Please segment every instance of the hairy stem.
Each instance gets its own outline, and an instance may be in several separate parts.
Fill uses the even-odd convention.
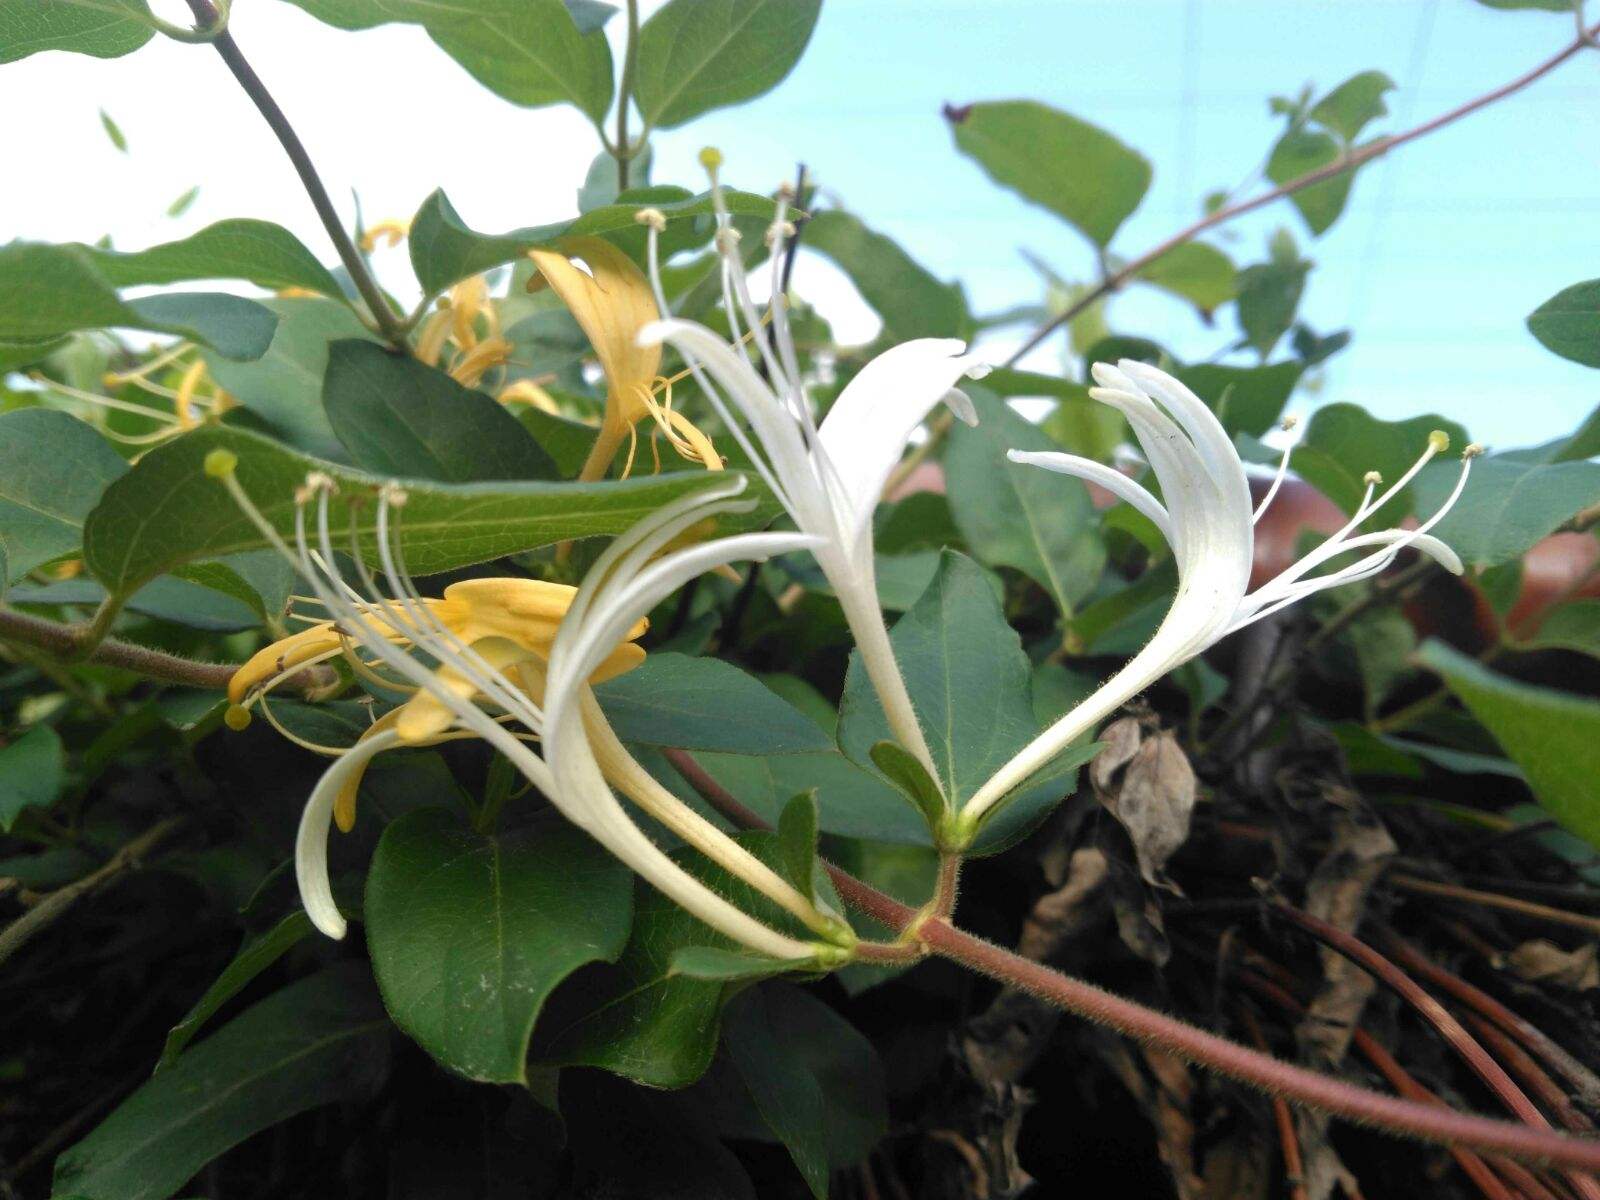
[[[126,669],[151,678],[206,689],[224,689],[239,664],[201,663],[163,652],[109,639],[101,641],[85,654],[86,643],[82,627],[64,624],[0,608],[0,639],[40,649],[57,659],[67,661],[81,660]]]
[[[1290,180],[1248,200],[1225,206],[1197,221],[1130,261],[1079,296],[1075,301],[1038,328],[1004,365],[1012,366],[1053,333],[1105,296],[1122,288],[1156,260],[1208,230],[1316,184],[1355,170],[1392,150],[1434,132],[1495,103],[1531,85],[1581,51],[1600,29],[1600,24],[1581,32],[1557,53],[1507,83],[1399,134],[1383,137],[1355,149],[1342,158]]]
[[[1583,1139],[1380,1094],[1274,1058],[1054,970],[953,927],[946,921],[897,901],[834,866],[825,865],[841,897],[855,909],[921,943],[927,950],[1010,986],[1020,988],[1064,1010],[1273,1095],[1358,1122],[1445,1145],[1467,1145],[1521,1159],[1555,1162],[1592,1171],[1600,1168],[1600,1141]],[[685,752],[671,748],[664,753],[702,797],[732,821],[747,828],[765,828],[768,824],[732,797]]]
[[[220,56],[274,133],[289,158],[345,268],[385,339],[402,348],[406,343],[405,328],[377,284],[342,223],[328,193],[305,148],[279,105],[245,58],[231,33],[225,31],[212,42]],[[220,19],[212,0],[186,0],[201,27],[210,27]]]

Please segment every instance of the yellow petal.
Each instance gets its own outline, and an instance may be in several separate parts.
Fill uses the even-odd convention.
[[[444,733],[456,722],[454,711],[430,688],[422,689],[396,711],[400,714],[394,727],[404,742],[415,744]],[[473,642],[472,648],[492,670],[504,674],[507,668],[536,655],[509,639],[490,636]],[[436,688],[469,703],[478,692],[473,683],[450,666],[442,666],[433,674]]]
[[[487,637],[507,639],[545,658],[577,591],[572,586],[522,578],[485,578],[458,582],[447,587],[439,607],[434,610],[468,643]],[[628,642],[639,638],[648,628],[648,620],[642,619],[625,635]]]
[[[637,334],[645,325],[661,317],[646,277],[627,255],[610,243],[595,237],[578,237],[562,241],[560,250],[536,249],[528,252],[544,279],[563,301],[590,341],[608,381],[608,408],[617,409],[614,419],[638,420],[647,411],[634,394],[641,385],[647,389],[658,373],[661,356],[660,346],[638,347]],[[576,265],[571,259],[579,258],[589,267],[588,272]]]
[[[348,833],[353,829],[357,812],[357,800],[360,786],[371,759],[367,764],[347,779],[335,798],[334,807],[334,821],[341,832]],[[401,709],[396,708],[372,723],[357,741],[364,741],[392,727],[397,723]]]
[[[341,640],[331,621],[323,621],[264,647],[242,665],[230,678],[227,691],[230,703],[238,704],[258,685],[295,667],[331,651],[339,650]]]

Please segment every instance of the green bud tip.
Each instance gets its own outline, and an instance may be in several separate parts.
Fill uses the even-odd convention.
[[[211,451],[206,455],[203,461],[203,468],[206,475],[210,477],[220,479],[231,475],[237,466],[237,455],[228,450],[219,448]]]

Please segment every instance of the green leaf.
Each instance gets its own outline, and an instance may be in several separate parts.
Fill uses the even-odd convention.
[[[1467,565],[1483,568],[1515,560],[1579,512],[1600,501],[1600,464],[1585,461],[1553,464],[1530,463],[1499,455],[1480,458],[1472,464],[1469,482],[1456,504],[1432,532],[1453,547]],[[1418,512],[1432,512],[1447,496],[1459,476],[1460,464],[1447,461],[1429,465],[1414,482]]]
[[[200,185],[195,185],[188,189],[173,201],[166,210],[166,215],[170,218],[178,218],[188,211],[198,197],[200,190]]]
[[[80,246],[14,242],[0,247],[0,336],[9,341],[41,339],[79,330],[122,327],[174,334],[204,343],[230,359],[258,358],[270,343],[277,318],[257,302],[235,296],[209,293],[166,294],[124,301],[88,250]]]
[[[1376,469],[1387,483],[1396,482],[1427,448],[1430,431],[1443,430],[1458,451],[1466,445],[1467,435],[1459,424],[1431,414],[1394,422],[1381,421],[1354,404],[1340,403],[1322,407],[1313,415],[1292,459],[1297,472],[1347,513],[1354,512],[1365,491],[1364,476]],[[1415,483],[1391,500],[1377,516],[1383,527],[1397,526],[1402,518],[1416,510]]]
[[[267,289],[302,287],[340,300],[343,294],[335,278],[291,232],[271,222],[251,219],[229,219],[211,225],[188,237],[134,252],[120,252],[84,245],[76,247],[89,257],[105,280],[116,288],[210,279],[243,279]]]
[[[328,474],[340,488],[334,527],[349,531],[344,505],[353,497],[368,501],[384,480],[296,453],[258,435],[223,427],[199,430],[153,450],[107,490],[85,523],[85,560],[91,572],[114,594],[126,596],[150,579],[192,561],[269,547],[263,535],[229,499],[220,482],[204,474],[204,457],[213,450],[226,450],[238,456],[237,480],[281,536],[293,537],[295,496],[312,470]],[[409,568],[420,577],[569,539],[620,533],[662,505],[705,486],[704,476],[683,472],[650,478],[582,484],[553,482],[451,485],[407,481],[408,500],[398,534]],[[365,557],[374,562],[375,504],[362,503],[355,519]],[[770,519],[770,506],[742,519],[748,522]]]
[[[757,955],[752,952],[704,946],[688,946],[674,952],[670,966],[671,974],[706,981],[745,981],[766,978],[811,966],[812,959],[784,960]]]
[[[347,339],[376,339],[347,305],[320,298],[269,298],[262,303],[278,316],[278,325],[267,351],[254,362],[233,362],[211,352],[204,353],[209,374],[252,413],[266,422],[274,433],[294,448],[318,457],[344,460],[345,450],[334,434],[320,399],[332,342]]]
[[[356,465],[377,474],[450,483],[551,479],[558,477],[556,466],[516,417],[487,394],[463,386],[442,371],[369,341],[349,340],[331,344],[322,400],[331,426]]]
[[[201,630],[227,632],[256,628],[262,623],[259,600],[254,605],[206,586],[171,576],[153,580],[126,599],[125,607],[130,611]],[[93,580],[80,577],[39,586],[15,586],[10,593],[13,604],[97,606],[106,596],[105,589]]]
[[[385,829],[368,873],[364,909],[368,945],[381,992],[394,1022],[444,1066],[472,1080],[506,1083],[525,1083],[528,1039],[545,999],[560,981],[588,962],[615,960],[628,941],[632,901],[632,873],[587,834],[556,815],[513,833],[485,836],[465,829],[449,811],[429,808],[404,815]]]
[[[978,103],[958,109],[947,109],[957,148],[973,159],[1000,185],[1061,216],[1097,245],[1106,246],[1125,219],[1139,206],[1153,176],[1149,161],[1105,131],[1039,102],[1019,100]]]
[[[1555,649],[1569,650],[1600,657],[1600,599],[1577,599],[1562,605],[1547,615],[1532,635],[1517,642],[1518,648],[1532,650]]]
[[[772,89],[791,72],[808,43],[821,8],[821,0],[669,0],[640,29],[634,97],[647,124],[662,130],[676,127],[711,109],[741,104]]]
[[[595,693],[620,738],[628,742],[746,755],[780,755],[831,751],[832,739],[813,721],[760,682],[726,661],[667,652],[651,654],[639,667],[595,687]]]
[[[749,1091],[757,1111],[775,1136],[786,1146],[814,1196],[827,1197],[829,1170],[863,1160],[887,1131],[888,1110],[884,1071],[872,1043],[827,1005],[791,985],[773,984],[747,990],[729,1005],[724,1025],[724,1040],[731,1063]]]
[[[1590,367],[1600,367],[1600,279],[1575,284],[1562,290],[1534,310],[1527,319],[1528,329],[1540,343],[1557,355]]]
[[[1275,184],[1282,185],[1338,160],[1346,151],[1332,134],[1303,127],[1289,130],[1276,143],[1268,159],[1266,175]],[[1354,171],[1345,171],[1321,182],[1300,189],[1290,194],[1289,199],[1299,212],[1313,235],[1320,236],[1337,220],[1346,205],[1354,180]]]
[[[0,748],[0,830],[9,833],[22,812],[29,808],[49,808],[59,796],[66,782],[66,763],[64,750],[59,737],[51,726],[40,724]]]
[[[1236,295],[1236,269],[1231,259],[1219,249],[1202,242],[1187,242],[1177,246],[1137,272],[1136,278],[1191,303],[1204,315],[1208,314]]]
[[[671,226],[688,222],[710,236],[714,207],[708,192],[695,197],[683,188],[660,187],[630,190],[619,202],[595,209],[572,220],[520,229],[497,235],[478,233],[466,225],[442,190],[435,191],[423,203],[413,220],[408,243],[413,269],[425,292],[438,293],[460,280],[522,257],[529,249],[557,242],[564,237],[638,234],[637,212],[646,207],[659,208]],[[771,200],[730,189],[723,194],[732,215],[770,218],[775,210]],[[684,247],[684,241],[663,237],[662,256]]]
[[[127,471],[127,464],[114,448],[87,423],[59,411],[43,408],[28,408],[0,414],[0,549],[4,550],[10,579],[18,579],[41,564],[77,550],[83,541],[83,523],[109,484]]]
[[[160,1200],[173,1194],[204,1165],[253,1134],[312,1108],[372,1093],[387,1071],[389,1025],[362,964],[344,963],[296,983],[257,1003],[139,1088],[86,1137],[57,1160],[52,1194],[89,1200]]]
[[[20,60],[33,54],[51,50],[71,51],[101,58],[117,58],[141,48],[156,32],[145,0],[0,0],[0,64]]]
[[[1253,367],[1200,364],[1175,369],[1174,374],[1213,409],[1229,434],[1246,433],[1256,437],[1263,435],[1277,423],[1304,371],[1304,365],[1295,359]]]
[[[930,833],[938,836],[948,812],[948,805],[936,781],[932,779],[919,760],[896,742],[886,740],[875,743],[869,750],[870,759],[878,769],[916,808],[928,826]]]
[[[1396,87],[1395,82],[1381,71],[1372,70],[1356,74],[1319,100],[1309,111],[1309,118],[1338,134],[1347,142],[1353,142],[1367,124],[1388,113],[1384,95]]]
[[[304,910],[297,910],[285,916],[269,929],[249,936],[234,957],[180,1022],[170,1030],[155,1069],[157,1074],[173,1065],[198,1032],[224,1005],[314,930]]]
[[[596,124],[604,118],[612,97],[612,60],[603,29],[588,20],[582,29],[561,0],[289,0],[318,19],[342,29],[360,30],[391,22],[419,23],[441,48],[491,91],[512,102],[531,107],[565,102],[574,104]]]
[[[116,149],[124,154],[128,153],[129,148],[124,134],[114,119],[102,108],[99,112],[101,124],[108,138]]]
[[[1098,535],[1088,491],[1081,482],[1031,466],[1008,461],[1007,450],[1048,451],[1058,448],[1047,435],[981,386],[967,389],[980,416],[977,426],[958,425],[952,430],[945,466],[952,513],[967,545],[984,563],[1020,569],[1047,591],[1063,617],[1070,618],[1077,605],[1092,592],[1105,566],[1106,551]]]
[[[1238,272],[1237,316],[1247,344],[1256,350],[1264,361],[1294,322],[1307,275],[1312,265],[1309,261],[1296,259],[1287,261],[1276,260],[1250,266]]]
[[[796,795],[785,805],[777,823],[777,871],[783,878],[809,899],[815,900],[813,884],[818,868],[818,836],[819,814],[816,790],[812,789]]]
[[[651,887],[639,881],[631,937],[615,967],[598,967],[553,996],[535,1037],[534,1059],[554,1065],[586,1065],[610,1071],[651,1087],[678,1088],[693,1082],[709,1067],[718,1041],[720,1009],[729,989],[728,977],[715,970],[696,973],[710,966],[704,948],[745,956],[743,947],[711,929]],[[763,922],[807,941],[811,936],[777,906],[743,882],[684,847],[671,856],[714,891]],[[763,862],[776,866],[778,855],[776,834],[747,832],[737,839]],[[841,908],[824,881],[825,895],[836,912]],[[684,961],[685,970],[678,970],[679,955],[693,948]]]
[[[958,285],[942,283],[908,255],[895,241],[866,227],[854,214],[832,209],[811,217],[805,225],[804,246],[828,257],[845,272],[865,300],[884,321],[884,337],[896,342],[922,337],[963,337],[971,324],[964,297]]]
[[[1008,625],[984,571],[966,557],[947,550],[938,575],[918,604],[895,625],[890,639],[945,793],[958,809],[999,768],[1040,731],[1030,700],[1031,668],[1017,633]],[[1058,762],[1020,788],[1016,796],[979,835],[978,852],[994,849],[1033,825],[1072,789],[1073,766]],[[887,721],[856,654],[852,654],[840,713],[839,743],[846,754],[859,763],[871,762],[871,748],[890,737]]]
[[[1447,685],[1523,771],[1539,803],[1564,827],[1600,847],[1600,802],[1593,783],[1600,770],[1600,703],[1590,698],[1523,683],[1498,674],[1439,641],[1430,641],[1419,651],[1420,662],[1439,673]]]

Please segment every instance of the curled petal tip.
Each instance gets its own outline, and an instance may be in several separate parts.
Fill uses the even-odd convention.
[[[958,389],[951,389],[943,398],[946,405],[962,422],[970,427],[976,427],[979,423],[979,417],[971,399],[967,394]]]

